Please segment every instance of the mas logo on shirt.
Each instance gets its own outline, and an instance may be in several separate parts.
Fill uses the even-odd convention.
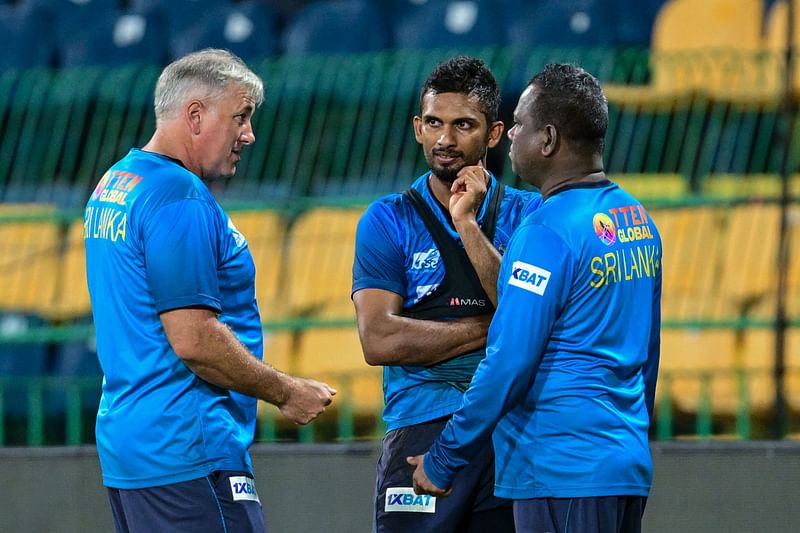
[[[239,231],[235,226],[231,218],[229,216],[228,221],[228,227],[231,231],[237,246],[237,247],[241,247],[246,241],[244,236]]]
[[[413,254],[413,259],[412,270],[435,270],[439,264],[440,258],[439,250],[435,248],[432,248],[423,252],[417,252]]]
[[[616,228],[611,218],[606,213],[596,213],[593,218],[593,224],[594,230],[598,238],[605,244],[609,246],[614,244],[616,240]]]
[[[385,502],[385,512],[406,512],[429,513],[435,513],[436,498],[429,495],[418,495],[414,493],[413,488],[409,487],[392,487],[387,488]]]
[[[228,479],[230,480],[232,495],[234,501],[255,501],[260,503],[256,490],[253,479],[246,476],[232,476]]]
[[[508,282],[509,284],[539,295],[544,295],[551,273],[550,271],[541,268],[521,261],[515,261],[512,266],[512,273]]]

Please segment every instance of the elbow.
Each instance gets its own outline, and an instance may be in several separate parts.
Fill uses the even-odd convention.
[[[170,343],[173,351],[181,360],[189,366],[199,363],[202,359],[201,355],[201,351],[199,348],[199,343],[186,340],[180,340],[176,342],[174,340]]]
[[[374,350],[369,348],[365,345],[361,347],[363,352],[365,362],[370,366],[379,366],[383,365],[383,359],[380,353]]]

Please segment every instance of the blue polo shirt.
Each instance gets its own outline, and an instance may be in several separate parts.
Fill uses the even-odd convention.
[[[501,265],[498,282],[499,304],[489,331],[486,357],[480,364],[464,400],[426,456],[424,466],[429,477],[438,487],[449,488],[456,470],[465,465],[493,434],[496,462],[495,495],[512,499],[617,496],[647,496],[652,482],[652,466],[648,443],[648,429],[653,409],[659,355],[662,245],[658,230],[642,204],[608,180],[597,184],[568,187],[547,199],[515,232]]]
[[[246,241],[200,179],[173,159],[135,148],[104,174],[87,204],[84,215],[87,274],[97,338],[97,350],[105,380],[96,423],[97,444],[105,486],[117,488],[142,488],[186,481],[220,470],[252,471],[248,449],[254,437],[257,399],[211,385],[195,375],[171,349],[158,314],[173,309],[197,306],[213,309],[250,351],[260,358],[262,354],[262,330],[254,290],[255,268]]]
[[[410,307],[433,292],[444,279],[445,269],[435,242],[408,198],[401,194],[392,194],[378,200],[370,205],[361,219],[357,228],[352,293],[368,288],[382,289],[401,295],[406,309]],[[385,407],[383,415],[388,431],[450,415],[461,403],[463,393],[449,384],[446,376],[439,376],[436,368],[421,366],[384,366],[383,381]],[[540,195],[505,186],[505,192],[498,211],[493,245],[503,254],[514,229],[519,223],[529,203],[540,201]],[[460,245],[460,238],[430,190],[428,183],[430,171],[416,179],[412,185],[422,196],[452,239]],[[499,183],[492,176],[484,202],[476,217],[482,225],[489,201]],[[465,354],[465,363],[485,353],[483,349],[471,354]],[[470,372],[475,371],[473,367],[464,369]],[[456,359],[451,366],[460,364]]]

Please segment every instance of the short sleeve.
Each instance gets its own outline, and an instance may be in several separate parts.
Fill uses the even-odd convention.
[[[219,292],[217,254],[220,229],[214,209],[207,202],[197,199],[186,199],[164,205],[152,214],[145,225],[143,239],[147,280],[154,299],[156,309],[159,313],[172,309],[196,306],[208,307],[217,311],[222,310]]]
[[[376,203],[370,206],[360,220],[357,229],[353,273],[352,294],[364,288],[374,288],[386,290],[397,294],[405,298],[406,283],[405,260],[398,234],[396,220],[390,204]]]

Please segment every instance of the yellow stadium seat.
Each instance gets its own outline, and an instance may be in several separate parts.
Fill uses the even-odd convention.
[[[49,318],[56,320],[66,320],[89,315],[91,311],[91,306],[86,277],[85,250],[83,233],[84,229],[82,219],[72,222],[68,227],[59,263],[59,272],[54,304],[48,313]]]
[[[796,205],[790,207],[788,215],[789,247],[789,261],[786,297],[787,312],[790,317],[796,320],[800,320],[800,206]],[[800,350],[800,344],[797,349]]]
[[[675,198],[683,196],[687,193],[687,181],[681,174],[653,173],[651,174],[618,174],[611,176],[612,180],[628,192],[646,203],[648,199]]]
[[[662,313],[664,318],[685,320],[717,318],[725,312],[720,301],[718,285],[718,255],[715,248],[721,229],[723,209],[715,207],[704,206],[673,209],[659,209],[651,210],[651,215],[661,234],[663,246],[663,278]]]
[[[299,344],[296,371],[300,375],[327,382],[339,390],[335,403],[348,401],[356,413],[375,415],[383,406],[382,385],[382,372],[380,368],[368,366],[364,360],[356,327],[330,329],[311,329],[303,331]]]
[[[287,331],[268,331],[264,333],[264,339],[263,360],[278,370],[290,374],[294,374],[295,356],[298,336],[295,332]],[[275,406],[269,405],[263,401],[258,401],[258,415],[260,419],[267,417],[280,417],[279,412]]]
[[[739,405],[738,384],[736,378],[736,331],[721,329],[707,329],[703,330],[662,330],[660,372],[671,376],[671,396],[679,408],[689,412],[697,412],[701,399],[701,376],[705,373],[709,378],[709,398],[713,413],[735,413]]]
[[[782,79],[785,79],[783,66],[784,58],[784,52],[787,46],[788,16],[788,5],[786,0],[780,0],[773,4],[766,16],[766,47],[770,56],[774,58],[779,63]],[[800,28],[800,11],[795,7],[794,14],[794,47],[800,46],[800,35],[798,35],[798,28]],[[793,86],[794,84],[795,89],[800,88],[800,72],[798,69],[800,62],[795,55]]]
[[[61,249],[61,234],[59,225],[52,221],[20,221],[18,222],[0,222],[0,309],[46,315],[52,307],[56,293],[58,268]]]
[[[764,91],[773,91],[777,88],[775,74],[768,70],[769,64],[763,65],[761,33],[762,29],[763,7],[761,0],[671,0],[663,6],[654,24],[651,49],[652,53],[653,83],[657,90],[677,91],[700,90],[717,96],[738,98],[750,95],[761,96]]]
[[[762,36],[763,0],[669,0],[661,9],[654,23],[650,51],[651,85],[643,87],[608,86],[606,91],[610,101],[640,105],[669,102],[675,96],[701,92],[714,98],[750,102],[773,100],[780,94],[780,55],[764,53],[765,45]]]
[[[729,318],[768,319],[774,316],[777,274],[776,269],[777,262],[780,213],[776,205],[766,204],[744,204],[725,210],[725,219],[723,231],[720,236],[721,244],[719,249],[721,264],[718,272],[722,299]]]
[[[286,227],[285,217],[276,211],[260,210],[251,210],[247,211],[234,211],[229,214],[236,228],[245,236],[256,266],[256,295],[262,320],[265,322],[284,317],[286,311],[284,303],[285,299],[282,291],[284,270],[283,270]]]
[[[288,245],[287,278],[287,300],[291,314],[295,316],[333,318],[351,318],[355,316],[350,296],[356,227],[363,209],[314,208],[300,215],[290,230]]]
[[[781,193],[781,185],[780,176],[775,174],[751,174],[743,175],[723,174],[709,175],[704,181],[703,188],[703,193],[716,197],[778,198]],[[790,178],[790,194],[800,195],[800,175],[796,174]]]

